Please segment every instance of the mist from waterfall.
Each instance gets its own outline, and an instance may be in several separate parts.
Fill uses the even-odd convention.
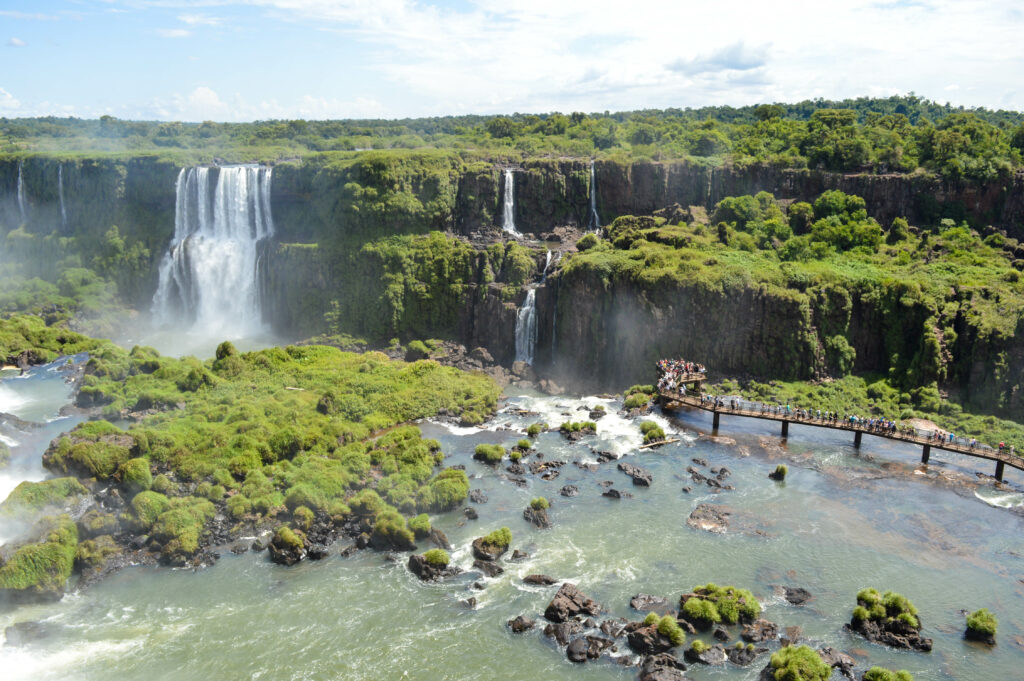
[[[536,298],[536,288],[530,287],[522,306],[518,312],[515,333],[515,361],[522,361],[533,366],[537,335],[537,326],[535,302]]]
[[[58,164],[58,193],[62,224],[62,228],[66,233],[67,223],[67,218],[64,195],[63,172],[63,164]]]
[[[597,211],[596,194],[595,167],[593,159],[590,163],[589,173],[590,177],[589,184],[590,211],[588,221],[588,229],[592,231],[598,231],[600,228],[600,223]]]
[[[22,162],[18,162],[17,192],[17,198],[22,224],[27,220],[27,214],[25,193],[23,175]]]
[[[271,168],[255,166],[225,166],[218,169],[216,183],[211,187],[211,168],[203,167],[184,168],[179,173],[176,185],[175,234],[160,266],[158,288],[153,301],[153,321],[164,328],[173,325],[190,326],[192,333],[209,337],[241,338],[259,335],[266,332],[262,318],[259,278],[260,242],[272,235],[274,230],[270,206]]]
[[[502,230],[507,233],[517,237],[520,236],[515,226],[514,215],[514,175],[511,168],[507,168],[504,172],[504,188],[503,207]]]

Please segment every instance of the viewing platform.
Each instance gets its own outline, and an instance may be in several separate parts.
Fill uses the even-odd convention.
[[[779,412],[776,407],[739,399],[726,398],[716,403],[715,399],[701,400],[699,388],[707,377],[703,374],[684,374],[674,379],[676,384],[695,385],[697,395],[682,394],[678,392],[659,389],[657,398],[662,407],[669,410],[685,407],[700,409],[713,413],[713,429],[717,431],[723,414],[781,422],[781,437],[788,437],[789,424],[793,423],[853,432],[854,436],[854,446],[859,447],[864,434],[922,446],[921,463],[928,464],[932,448],[996,462],[994,478],[1003,481],[1005,465],[1024,471],[1024,457],[1017,456],[980,443],[972,444],[962,438],[936,437],[931,431],[880,428],[861,423],[853,423],[845,419],[825,419],[810,415],[802,417],[793,412]]]

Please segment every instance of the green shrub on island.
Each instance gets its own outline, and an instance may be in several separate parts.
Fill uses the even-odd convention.
[[[525,452],[531,449],[533,445],[528,439],[521,439],[516,443],[515,449]]]
[[[450,557],[447,551],[439,548],[435,548],[427,551],[423,554],[424,560],[430,565],[439,568],[446,568],[450,562]]]
[[[429,517],[426,513],[424,513],[408,519],[408,527],[413,533],[416,539],[420,539],[425,538],[430,535],[432,529]]]
[[[546,498],[542,497],[538,497],[532,499],[530,503],[530,507],[534,510],[547,510],[550,506],[550,502]]]
[[[405,518],[396,510],[388,508],[378,515],[370,537],[374,547],[385,549],[411,550],[415,548],[414,533],[407,528]]]
[[[0,517],[13,517],[39,513],[47,508],[63,507],[77,497],[88,494],[88,490],[74,477],[61,477],[38,482],[24,481],[17,485],[0,505]]]
[[[649,612],[643,621],[643,625],[646,627],[647,626],[657,625],[660,621],[660,617],[657,613],[653,612]]]
[[[782,648],[771,656],[770,664],[774,681],[828,681],[832,672],[832,668],[822,660],[819,654],[805,644],[799,647],[787,646]]]
[[[121,549],[109,534],[105,534],[81,542],[77,545],[74,562],[75,567],[79,570],[91,568],[98,568],[105,564],[108,558],[119,553]]]
[[[562,434],[567,435],[577,433],[587,433],[591,434],[595,433],[597,429],[597,424],[592,421],[572,422],[571,420],[560,425],[559,430]]]
[[[653,396],[656,392],[655,386],[651,384],[637,384],[630,387],[623,393],[624,397],[628,397],[630,395],[639,393],[644,395]]]
[[[292,512],[293,519],[296,527],[306,532],[311,528],[315,518],[313,511],[305,506],[300,506]]]
[[[967,628],[965,634],[968,639],[990,642],[994,642],[995,636],[997,632],[998,622],[997,618],[987,608],[983,608],[967,615],[966,622]]]
[[[62,596],[64,586],[72,573],[78,541],[77,527],[68,515],[43,518],[32,530],[32,535],[42,537],[42,541],[21,546],[0,567],[0,592],[8,591],[36,597],[49,598]]]
[[[672,615],[667,614],[659,619],[657,629],[658,633],[665,637],[671,642],[673,646],[681,646],[685,641],[686,637],[684,632]]]
[[[151,536],[163,545],[162,555],[166,559],[175,559],[194,555],[199,549],[200,540],[203,534],[206,523],[215,515],[216,509],[209,500],[193,497],[170,499],[168,509],[159,515],[150,529]]]
[[[151,490],[162,494],[166,494],[174,490],[174,485],[168,477],[164,474],[159,474],[153,478],[152,484],[150,488]]]
[[[496,444],[480,444],[475,447],[473,458],[478,461],[493,465],[499,463],[506,453],[504,448]]]
[[[899,620],[912,629],[919,629],[920,625],[917,616],[918,610],[907,598],[900,594],[888,591],[883,595],[873,588],[866,588],[857,593],[857,604],[852,613],[853,622]]]
[[[508,549],[512,540],[512,535],[509,527],[503,527],[486,535],[482,538],[481,543],[484,547],[492,548],[496,553],[502,553]]]
[[[531,438],[535,438],[547,428],[546,424],[539,423],[535,423],[527,426],[527,435]]]
[[[146,532],[153,526],[157,519],[170,506],[170,499],[166,496],[157,492],[149,491],[144,491],[137,494],[129,504],[136,527]]]
[[[666,439],[664,431],[658,424],[652,421],[645,421],[640,424],[640,429],[643,435],[644,444],[648,444],[654,442],[659,442]]]
[[[727,625],[756,620],[762,610],[760,604],[750,591],[732,586],[719,586],[713,583],[694,588],[693,594],[686,594],[681,597],[681,611],[685,618],[696,626],[706,628],[724,621]]]
[[[624,404],[624,408],[628,410],[638,409],[646,406],[650,400],[650,396],[642,393],[634,393],[625,398]]]
[[[591,233],[587,233],[576,242],[576,247],[578,251],[586,251],[598,245],[600,242],[597,236]]]
[[[295,554],[301,554],[305,549],[305,535],[300,531],[295,530],[285,525],[278,527],[274,534],[273,542],[275,546],[289,551]]]
[[[509,453],[509,457],[512,462],[518,462],[522,460],[523,454],[521,450],[513,448]]]
[[[695,639],[691,644],[691,649],[695,654],[699,655],[705,652],[710,649],[709,645],[703,641],[699,639]],[[743,647],[743,643],[737,643],[738,647],[741,648]]]
[[[772,480],[779,481],[784,481],[788,473],[788,466],[784,464],[778,464],[772,473],[769,474],[769,476]]]
[[[907,670],[893,671],[885,668],[874,666],[865,673],[862,681],[914,681],[914,677]]]

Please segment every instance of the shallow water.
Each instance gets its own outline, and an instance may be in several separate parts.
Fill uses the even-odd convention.
[[[532,554],[524,563],[503,562],[507,572],[473,591],[474,574],[440,584],[422,585],[405,567],[371,551],[286,568],[269,563],[266,554],[227,555],[205,571],[132,568],[56,604],[31,606],[0,614],[0,628],[22,620],[44,620],[52,635],[26,648],[0,647],[0,666],[8,679],[169,679],[241,678],[268,679],[635,679],[636,671],[604,661],[577,667],[536,630],[519,636],[510,634],[504,622],[522,613],[538,617],[557,588],[524,586],[520,577],[537,571],[575,582],[614,616],[640,618],[627,602],[642,591],[674,599],[694,586],[712,581],[746,587],[762,600],[766,617],[785,626],[799,625],[813,646],[829,644],[856,655],[860,665],[878,664],[910,670],[918,681],[1018,678],[1024,652],[1013,640],[1024,635],[1024,517],[980,501],[1021,492],[996,490],[974,478],[971,462],[935,461],[929,470],[967,471],[968,489],[915,473],[917,450],[869,437],[859,451],[840,433],[794,425],[784,446],[773,429],[755,421],[723,418],[720,443],[697,435],[711,424],[702,411],[656,418],[679,443],[637,453],[640,420],[615,415],[619,402],[610,400],[512,396],[507,406],[535,410],[537,417],[502,413],[483,430],[422,423],[423,435],[440,439],[451,463],[462,464],[490,501],[476,506],[481,519],[467,522],[459,511],[431,517],[455,545],[454,562],[470,568],[469,541],[504,524],[513,531],[513,546]],[[470,460],[474,446],[485,441],[514,445],[528,423],[586,419],[582,406],[607,405],[597,436],[569,446],[557,433],[542,433],[536,444],[546,459],[568,460],[557,480],[545,481],[530,475],[525,490],[514,486],[501,471]],[[913,600],[936,649],[930,654],[902,653],[875,646],[843,632],[857,591],[867,586],[900,591]],[[729,505],[764,535],[731,531],[719,536],[688,528],[686,516],[700,502]],[[992,650],[963,642],[961,609],[991,608],[1000,619],[999,644]],[[590,447],[625,454],[655,476],[652,488],[634,488],[612,462],[591,473],[571,462],[596,460]],[[694,456],[729,468],[735,490],[715,495],[692,482],[685,471]],[[552,501],[553,529],[536,531],[521,516],[531,498],[544,495]],[[747,668],[690,668],[693,679],[755,679],[766,658]],[[805,607],[792,607],[776,594],[775,585],[803,586],[816,597]],[[786,483],[774,483],[765,476],[779,460],[790,463]],[[602,498],[602,480],[634,495],[628,500]],[[557,493],[564,484],[577,484],[581,495],[568,500]],[[459,604],[470,595],[479,599],[475,610]]]

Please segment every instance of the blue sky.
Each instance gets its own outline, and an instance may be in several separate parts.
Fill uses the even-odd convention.
[[[247,120],[277,118],[397,117],[473,113],[622,110],[899,94],[912,91],[939,102],[1024,110],[1024,12],[1017,3],[974,0],[876,0],[757,2],[726,0],[711,2],[631,0],[453,0],[445,3],[402,0],[0,0],[0,116],[64,115],[179,120]]]

